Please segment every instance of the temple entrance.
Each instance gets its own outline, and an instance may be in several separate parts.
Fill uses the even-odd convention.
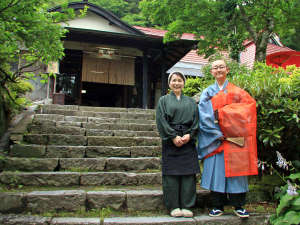
[[[87,106],[110,107],[130,107],[130,100],[132,100],[132,87],[123,85],[103,84],[100,83],[82,82],[81,101],[81,105]]]
[[[60,63],[59,68],[59,74],[57,74],[55,82],[55,92],[53,98],[53,104],[77,105],[101,107],[137,107],[137,91],[135,83],[135,64],[133,58],[124,58],[116,60],[106,59],[86,55],[83,51],[77,50],[65,49],[65,56]]]

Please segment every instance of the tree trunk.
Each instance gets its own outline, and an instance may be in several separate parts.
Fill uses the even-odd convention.
[[[260,62],[264,62],[266,58],[266,51],[267,45],[263,46],[261,46],[257,44],[256,45],[255,60],[256,61]]]
[[[269,38],[270,38],[271,33],[267,31],[266,31],[259,33],[255,42],[256,49],[255,56],[255,61],[262,62],[264,62],[266,59],[266,52]]]

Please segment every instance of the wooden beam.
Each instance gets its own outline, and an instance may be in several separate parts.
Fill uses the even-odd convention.
[[[149,63],[148,61],[147,54],[144,54],[143,59],[143,86],[142,84],[143,88],[143,96],[142,100],[143,108],[146,109],[148,108],[148,63]]]
[[[167,80],[166,65],[167,64],[163,63],[161,69],[162,67],[161,72],[161,96],[165,95],[167,92],[168,85]]]

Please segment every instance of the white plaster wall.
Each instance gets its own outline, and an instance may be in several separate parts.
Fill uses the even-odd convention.
[[[128,32],[123,30],[116,26],[112,24],[111,26],[109,23],[109,21],[102,17],[97,15],[96,14],[91,12],[87,12],[86,16],[81,18],[76,18],[73,20],[69,21],[66,23],[61,23],[62,26],[67,27],[75,28],[86,29],[101,31],[104,31],[116,33],[121,33],[128,34]]]

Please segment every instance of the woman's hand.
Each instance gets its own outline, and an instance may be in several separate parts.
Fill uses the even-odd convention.
[[[185,144],[189,142],[190,140],[190,134],[186,134],[180,139],[184,142],[182,143]]]
[[[177,136],[172,140],[175,146],[180,147],[184,144],[183,139],[182,141],[182,137],[178,136]]]

